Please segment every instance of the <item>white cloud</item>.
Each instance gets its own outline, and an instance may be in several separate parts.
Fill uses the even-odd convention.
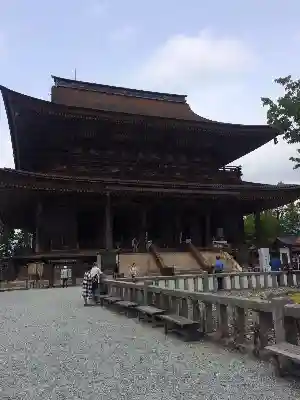
[[[0,168],[2,167],[6,167],[13,168],[14,166],[12,148],[7,120],[5,109],[2,101],[0,98]]]
[[[1,61],[6,55],[7,48],[6,45],[5,37],[3,33],[1,31],[0,34],[0,63]]]
[[[107,12],[108,7],[108,3],[106,1],[98,0],[90,0],[85,3],[85,8],[86,14],[88,17],[97,18],[105,16]]]
[[[241,40],[231,37],[217,37],[205,31],[194,36],[180,35],[171,37],[163,43],[154,52],[136,72],[135,86],[166,92],[188,93],[188,101],[194,111],[200,115],[218,121],[246,124],[266,124],[266,110],[262,109],[260,98],[262,94],[259,85],[252,82],[259,82],[260,70],[257,66],[260,58]],[[241,159],[235,161],[235,165],[242,165],[245,180],[270,183],[277,183],[281,181],[288,183],[300,183],[300,172],[293,170],[293,164],[288,158],[295,154],[296,146],[292,146],[280,140],[278,144],[269,143]]]
[[[212,83],[216,83],[226,76],[226,80],[236,80],[237,76],[243,71],[249,70],[256,62],[256,57],[250,49],[240,40],[229,37],[215,37],[207,31],[203,31],[194,36],[178,35],[171,37],[157,49],[140,70],[138,74],[138,80],[141,82],[147,82],[151,87],[168,86],[180,89],[184,87],[189,90],[200,84],[206,86]]]
[[[137,32],[135,27],[128,25],[124,25],[126,26],[121,26],[112,31],[109,35],[109,39],[114,42],[123,43],[127,42],[127,43],[132,41],[136,36]]]

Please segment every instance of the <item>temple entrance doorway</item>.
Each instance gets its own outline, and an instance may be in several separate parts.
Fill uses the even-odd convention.
[[[78,214],[77,218],[78,224],[78,242],[79,248],[84,249],[95,249],[99,247],[98,240],[97,240],[99,236],[100,226],[98,215],[92,210],[81,210]]]
[[[113,237],[115,247],[119,247],[123,249],[132,249],[132,241],[134,237],[138,239],[138,235],[137,222],[139,221],[138,216],[135,216],[135,209],[126,207],[120,207],[115,210],[114,209],[113,229],[114,239]]]
[[[176,224],[176,220],[174,217],[174,211],[172,207],[160,206],[162,207],[157,207],[150,210],[147,217],[148,221],[148,237],[153,243],[162,248],[172,248],[176,247],[176,243],[179,242],[179,236],[177,230]]]

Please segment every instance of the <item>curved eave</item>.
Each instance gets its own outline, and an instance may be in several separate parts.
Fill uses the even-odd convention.
[[[252,133],[256,131],[268,135],[270,140],[271,140],[281,133],[274,127],[266,125],[248,125],[218,122],[207,120],[204,121],[183,119],[178,119],[159,116],[152,116],[135,114],[118,112],[106,111],[60,104],[50,102],[50,101],[40,99],[17,92],[0,85],[0,90],[2,93],[3,99],[10,104],[10,96],[14,96],[15,100],[19,100],[18,103],[24,107],[27,105],[28,109],[36,109],[38,110],[42,108],[48,109],[59,114],[68,114],[76,116],[81,115],[88,117],[92,117],[101,119],[101,116],[111,115],[113,118],[117,117],[122,118],[131,117],[141,117],[147,121],[160,120],[162,121],[181,122],[192,127],[200,127],[212,130],[224,130],[234,132],[236,131],[241,132],[247,132]]]
[[[0,187],[18,187],[24,185],[28,188],[38,189],[43,187],[43,185],[55,188],[69,189],[73,190],[76,185],[92,189],[95,191],[110,190],[113,186],[114,190],[122,190],[122,188],[135,188],[139,187],[156,189],[159,191],[164,189],[168,190],[172,189],[177,191],[188,190],[192,191],[197,189],[199,192],[207,190],[217,191],[226,193],[230,191],[234,194],[248,194],[252,191],[254,193],[281,195],[289,194],[297,196],[295,200],[300,197],[300,185],[281,185],[283,186],[264,184],[255,184],[244,182],[237,184],[208,184],[184,182],[161,182],[150,180],[136,180],[130,179],[122,180],[115,178],[101,178],[44,174],[46,173],[36,173],[5,168],[0,169]],[[78,191],[85,191],[80,189]]]
[[[220,158],[226,165],[262,146],[280,134],[278,130],[272,127],[265,125],[250,125],[232,124],[219,122],[196,120],[177,119],[158,116],[150,116],[92,109],[58,104],[28,96],[11,90],[5,87],[0,86],[7,114],[10,130],[16,168],[22,168],[21,161],[20,146],[18,138],[18,131],[15,125],[15,118],[21,109],[23,115],[30,111],[51,115],[56,115],[63,119],[74,118],[100,120],[121,121],[128,124],[137,123],[142,123],[151,126],[158,126],[175,127],[180,128],[184,136],[190,131],[197,133],[199,131],[206,131],[210,136],[212,140],[222,138],[223,142],[219,143],[220,151]],[[230,137],[234,140],[239,139],[239,146],[233,146],[234,143],[226,143],[229,147],[227,155],[223,150],[225,143]]]
[[[130,180],[100,179],[80,177],[51,175],[6,169],[0,169],[0,217],[4,223],[8,223],[17,228],[29,226],[36,210],[36,204],[44,194],[55,194],[59,196],[63,194],[104,194],[109,191],[116,196],[138,196],[142,195],[163,196],[192,199],[200,199],[224,201],[234,207],[238,207],[243,214],[248,214],[257,210],[269,209],[295,201],[300,197],[300,185],[287,185],[279,187],[274,185],[258,185],[246,183],[237,185],[203,184],[180,182],[163,182]]]
[[[0,85],[0,90],[2,94],[3,101],[7,116],[8,124],[9,127],[12,146],[13,152],[13,156],[16,170],[20,168],[20,166],[19,149],[17,136],[17,132],[14,121],[13,112],[11,105],[11,102],[9,98],[6,93],[7,89],[1,86]]]

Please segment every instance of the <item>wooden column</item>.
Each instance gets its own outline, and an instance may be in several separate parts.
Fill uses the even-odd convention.
[[[175,232],[174,239],[176,247],[180,245],[181,244],[180,241],[182,230],[181,218],[181,214],[179,214],[179,211],[177,211],[175,217]]]
[[[205,247],[210,247],[211,245],[212,238],[211,237],[211,216],[210,214],[206,214],[205,217]]]
[[[147,223],[147,210],[143,205],[140,211],[140,215],[141,227],[139,237],[139,247],[142,247],[140,248],[145,249],[146,241],[145,243],[147,228],[148,230]],[[148,234],[149,236],[149,233]]]
[[[261,224],[260,213],[261,212],[257,211],[254,213],[255,227],[255,232],[256,244],[257,248],[259,248],[261,244],[261,238],[262,240],[261,233]]]
[[[36,213],[36,222],[35,241],[35,252],[37,253],[41,251],[42,251],[42,247],[41,228],[41,220],[42,208],[42,204],[39,202],[37,206]]]
[[[106,193],[105,215],[105,246],[107,250],[111,250],[113,247],[113,239],[112,222],[112,218],[111,201],[110,192]]]

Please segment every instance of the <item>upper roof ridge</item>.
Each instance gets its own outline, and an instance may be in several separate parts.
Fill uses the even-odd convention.
[[[118,95],[141,98],[162,101],[180,103],[186,103],[186,95],[182,95],[176,94],[159,92],[144,90],[128,88],[118,86],[114,86],[95,83],[75,80],[55,76],[51,75],[54,81],[55,86],[60,87],[68,87],[76,89],[95,91],[102,93],[105,93],[113,95]]]

